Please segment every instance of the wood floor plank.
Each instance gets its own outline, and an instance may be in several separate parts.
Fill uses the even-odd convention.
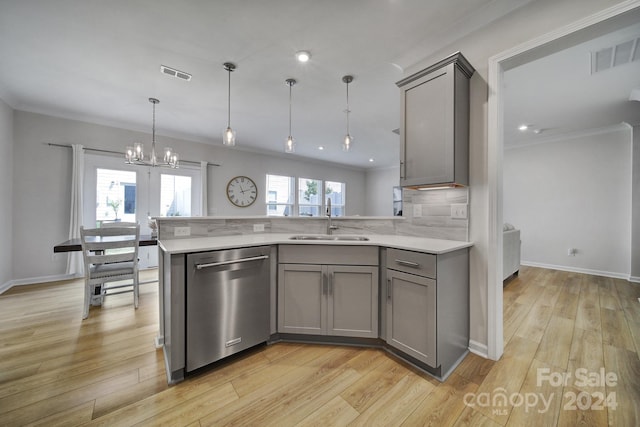
[[[574,330],[575,321],[571,319],[553,315],[549,321],[545,334],[541,341],[537,352],[535,358],[540,361],[559,368],[564,371],[567,368]]]
[[[419,407],[415,409],[402,425],[407,427],[419,425],[450,426],[454,424],[463,411],[467,406],[463,398],[469,393],[473,394],[477,391],[478,385],[459,375],[452,373],[446,381],[433,390]]]
[[[469,353],[455,370],[457,374],[479,385],[483,382],[491,369],[496,362],[479,356],[473,353]]]
[[[615,393],[616,408],[609,407],[607,412],[608,416],[609,425],[614,426],[636,426],[640,425],[640,360],[637,353],[622,348],[606,345],[604,347],[604,355],[606,372],[611,372],[615,374],[617,378],[615,385],[611,386],[607,386],[607,395]]]
[[[484,381],[480,385],[476,391],[477,395],[491,395],[498,390],[503,390],[507,397],[514,393],[518,393],[525,379],[534,356],[538,347],[538,343],[519,337],[513,337],[506,348],[502,358],[494,364]],[[503,411],[495,411],[489,406],[476,406],[475,409],[494,421],[499,424],[504,425],[508,419],[512,408],[510,407]]]
[[[635,351],[635,344],[631,335],[630,329],[623,310],[619,310],[601,309],[602,327],[603,344],[626,349],[631,351]]]
[[[362,426],[398,426],[403,424],[407,417],[427,399],[429,395],[436,387],[420,376],[412,373],[405,376],[397,383],[381,398],[359,415],[350,425],[355,427]]]
[[[564,374],[564,371],[560,371],[554,366],[548,365],[535,359],[532,362],[523,384],[517,396],[521,401],[510,399],[508,405],[514,405],[506,425],[509,426],[516,426],[539,425],[543,426],[556,425],[562,405],[563,388],[562,384],[557,385],[551,381],[545,380],[541,373],[554,374]]]
[[[576,327],[586,330],[601,331],[600,302],[598,288],[595,284],[587,280],[585,280],[584,284],[579,296],[576,318]]]
[[[571,376],[568,385],[589,393],[604,392],[604,386],[591,386],[578,378],[576,374],[578,370],[586,371],[586,373],[594,373],[599,372],[604,365],[604,359],[602,337],[601,333],[596,331],[580,329],[576,327],[574,331],[574,335],[570,352],[568,367],[567,371]]]
[[[357,411],[343,399],[339,396],[336,396],[329,402],[310,414],[296,425],[300,427],[348,426],[353,420],[359,416],[359,412]]]
[[[40,419],[35,422],[28,424],[28,426],[58,427],[62,427],[80,425],[89,422],[92,418],[94,404],[93,400],[69,409]]]
[[[552,314],[552,308],[546,305],[536,303],[531,308],[527,315],[520,323],[520,325],[515,332],[515,335],[537,342],[540,342],[545,333],[547,326]]]
[[[491,419],[487,417],[480,412],[475,410],[471,407],[466,407],[459,417],[453,425],[455,427],[499,427],[500,425]]]
[[[380,398],[388,393],[392,387],[404,377],[410,373],[409,370],[390,357],[387,356],[375,369],[365,374],[357,381],[342,392],[340,396],[356,410],[361,413],[377,402]]]

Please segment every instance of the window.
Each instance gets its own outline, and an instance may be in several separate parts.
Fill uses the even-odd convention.
[[[293,215],[294,209],[294,188],[293,190],[294,180],[292,177],[273,175],[267,175],[266,180],[266,193],[267,215],[278,216],[289,216]]]
[[[96,171],[96,207],[95,216],[96,222],[109,221],[115,221],[136,222],[136,173],[128,171],[97,168]]]
[[[160,212],[161,216],[192,216],[191,206],[192,208],[191,199],[192,192],[191,183],[192,179],[188,176],[161,174]]]
[[[296,215],[301,216],[325,216],[327,198],[331,200],[331,216],[345,216],[345,183],[333,181],[325,181],[308,178],[297,178],[274,175],[266,175],[266,209],[267,215],[280,216]],[[298,188],[293,189],[296,183]]]
[[[345,216],[345,199],[344,195],[345,187],[345,183],[329,181],[325,181],[325,197],[323,200],[327,199],[327,198],[331,200],[331,216]]]
[[[323,199],[322,194],[322,181],[320,180],[304,178],[299,178],[298,183],[298,192],[299,216],[319,216],[321,212]]]

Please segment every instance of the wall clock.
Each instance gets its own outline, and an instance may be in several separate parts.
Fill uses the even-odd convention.
[[[245,176],[237,176],[232,178],[227,185],[227,196],[230,202],[236,206],[241,207],[247,207],[253,204],[257,197],[257,186],[253,180]]]

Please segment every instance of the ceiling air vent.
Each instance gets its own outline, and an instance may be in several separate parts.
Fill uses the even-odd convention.
[[[620,43],[612,47],[607,47],[591,53],[591,73],[593,74],[618,66],[631,62],[640,60],[640,38],[630,40]]]
[[[186,81],[190,81],[192,77],[192,75],[188,73],[169,67],[162,65],[160,67],[160,71],[164,74],[172,76]]]

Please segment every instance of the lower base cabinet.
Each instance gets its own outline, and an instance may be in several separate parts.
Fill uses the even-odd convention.
[[[378,338],[378,258],[376,248],[363,248],[372,256],[349,258],[353,254],[362,253],[363,247],[340,247],[324,246],[320,248],[324,255],[318,252],[318,247],[301,247],[286,245],[280,247],[278,274],[278,332],[283,333],[371,338]],[[301,262],[310,260],[338,262],[356,262],[375,265],[366,265],[315,263]]]
[[[432,368],[434,375],[441,378],[446,376],[468,352],[469,338],[469,250],[463,249],[438,255],[388,248],[385,255],[386,302],[384,306],[386,322],[384,334],[387,345]]]
[[[390,270],[387,274],[388,287],[387,292],[387,343],[409,355],[431,366],[436,367],[436,281],[425,277]]]

